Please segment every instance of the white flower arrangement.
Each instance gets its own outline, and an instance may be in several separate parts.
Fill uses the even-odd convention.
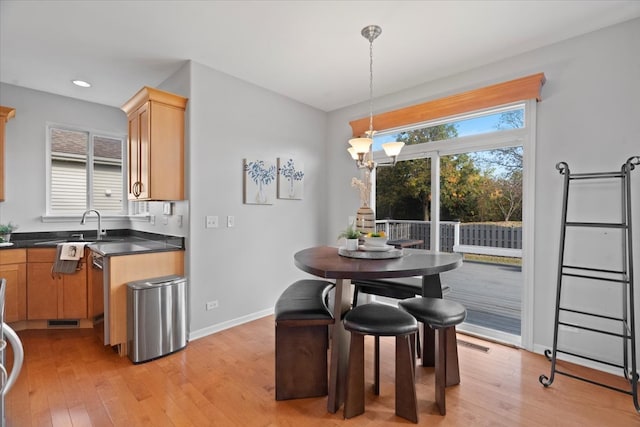
[[[359,193],[360,198],[361,206],[367,206],[369,205],[371,185],[370,174],[367,170],[365,173],[364,181],[357,178],[353,177],[351,182],[351,186],[358,189],[360,194]]]

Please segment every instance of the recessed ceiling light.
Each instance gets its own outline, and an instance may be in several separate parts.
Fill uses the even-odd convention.
[[[77,80],[72,80],[72,83],[80,87],[87,88],[91,87],[91,84],[88,82],[81,80],[79,80],[75,79]]]

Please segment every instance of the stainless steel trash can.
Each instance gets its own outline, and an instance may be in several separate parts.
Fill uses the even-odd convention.
[[[132,362],[137,363],[151,360],[166,355],[184,348],[187,344],[186,277],[172,275],[131,282],[127,284],[127,326],[128,356]]]

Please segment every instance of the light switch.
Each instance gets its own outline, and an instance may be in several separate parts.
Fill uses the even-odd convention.
[[[163,214],[166,215],[173,215],[173,203],[171,202],[164,202],[163,207]]]
[[[227,227],[234,227],[235,223],[235,219],[234,216],[227,216]]]

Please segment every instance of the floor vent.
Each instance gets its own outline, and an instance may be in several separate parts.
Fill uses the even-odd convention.
[[[79,320],[48,320],[47,325],[50,328],[77,328],[81,325],[80,324]]]
[[[490,351],[490,348],[477,344],[462,340],[458,339],[457,341],[458,345],[463,346],[469,348],[487,353]]]

